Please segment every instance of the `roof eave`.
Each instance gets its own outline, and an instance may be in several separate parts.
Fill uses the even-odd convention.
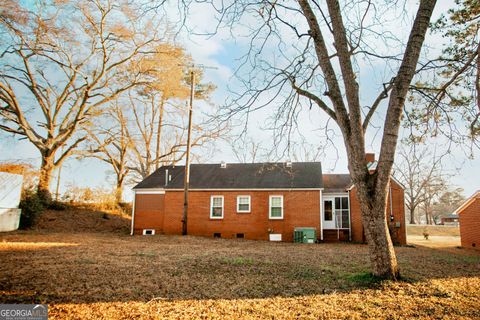
[[[453,213],[458,215],[467,207],[476,199],[477,199],[477,196],[480,196],[480,190],[478,191],[476,191],[472,196],[465,200],[465,202],[460,205]]]

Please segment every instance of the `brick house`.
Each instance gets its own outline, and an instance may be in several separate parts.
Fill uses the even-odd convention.
[[[460,228],[461,246],[467,248],[472,248],[480,250],[480,190],[479,190],[462,204],[454,213],[459,215]]]
[[[442,225],[446,225],[457,226],[459,225],[459,216],[456,214],[449,214],[449,215],[442,217],[441,216],[441,220],[440,224]]]
[[[348,174],[322,174],[321,162],[295,162],[293,163],[213,164],[191,164],[189,203],[187,226],[188,234],[200,236],[280,241],[293,241],[293,232],[296,227],[308,227],[315,228],[318,241],[348,241],[365,242],[355,187],[352,183]],[[163,166],[134,187],[134,198],[131,234],[181,234],[182,230],[184,166]],[[387,214],[392,238],[396,244],[406,244],[406,235],[404,209],[404,192],[402,186],[392,179],[388,199]]]

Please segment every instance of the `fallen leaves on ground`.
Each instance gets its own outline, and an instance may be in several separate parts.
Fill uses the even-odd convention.
[[[2,234],[0,238],[0,303],[48,303],[50,319],[133,319],[183,319],[187,318],[200,319],[341,319],[380,318],[399,319],[415,317],[427,319],[436,318],[480,318],[480,252],[471,250],[450,248],[431,248],[424,246],[396,248],[403,278],[400,282],[379,282],[369,275],[368,247],[364,245],[339,243],[310,245],[241,240],[213,239],[186,236],[129,236],[121,227],[120,219],[108,232],[85,232],[85,226],[90,222],[82,220],[80,231],[73,227],[60,228],[59,217],[54,213],[41,219],[55,219],[55,227],[48,231],[48,220],[40,229]],[[100,213],[95,213],[93,219],[103,219]],[[70,222],[78,218],[73,215]]]

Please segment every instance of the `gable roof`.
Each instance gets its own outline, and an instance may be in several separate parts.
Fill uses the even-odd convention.
[[[324,193],[346,192],[349,187],[352,186],[352,182],[349,174],[324,174],[323,177]]]
[[[454,219],[459,218],[458,214],[451,214],[447,215],[441,218],[445,218]]]
[[[284,163],[228,163],[224,168],[219,164],[192,164],[190,167],[190,189],[300,189],[319,189],[323,188],[322,170],[320,162],[293,162],[290,168]],[[185,166],[163,166],[157,170],[134,187],[134,189],[150,189],[154,188],[171,189],[183,189],[184,185],[184,174]],[[172,177],[165,186],[167,169],[168,175]]]
[[[480,199],[480,190],[478,190],[454,211],[454,214],[459,214],[472,203],[476,199]]]

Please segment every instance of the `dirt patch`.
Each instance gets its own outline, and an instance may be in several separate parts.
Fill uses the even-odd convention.
[[[60,232],[92,232],[115,233],[128,234],[130,230],[131,217],[118,211],[101,211],[81,206],[79,207],[71,207],[66,210],[57,211],[55,210],[45,210],[40,216],[33,229],[37,231]]]
[[[170,318],[174,319],[193,318],[225,318],[229,319],[276,318],[402,318],[418,317],[427,319],[447,317],[480,318],[478,306],[480,302],[480,253],[470,250],[417,247],[396,247],[404,282],[378,282],[369,275],[368,246],[355,244],[327,244],[305,245],[256,241],[173,236],[132,237],[121,233],[78,233],[50,232],[40,229],[35,231],[11,233],[0,237],[0,303],[48,303],[51,318],[93,319]]]

